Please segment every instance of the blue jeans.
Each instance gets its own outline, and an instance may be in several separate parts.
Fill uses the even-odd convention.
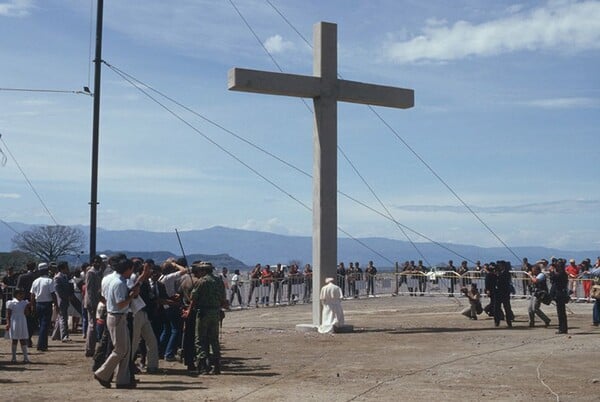
[[[48,349],[48,334],[50,326],[52,315],[52,302],[36,302],[36,309],[39,322],[39,334],[38,338],[37,349]]]
[[[177,351],[178,344],[180,340],[181,324],[181,316],[179,307],[170,307],[165,309],[165,321],[162,332],[160,336],[160,350],[164,350],[165,358],[174,358]]]
[[[596,299],[593,306],[593,323],[596,324],[600,324],[600,300]]]

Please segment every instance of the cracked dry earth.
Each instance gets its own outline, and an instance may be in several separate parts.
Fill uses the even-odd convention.
[[[168,399],[203,401],[427,401],[435,400],[454,401],[500,400],[505,401],[600,401],[600,328],[591,326],[591,303],[568,304],[569,335],[555,335],[557,319],[554,306],[542,306],[552,320],[550,328],[528,328],[526,299],[512,300],[517,320],[511,330],[503,324],[495,329],[492,320],[482,315],[476,322],[459,315],[466,302],[465,298],[390,296],[343,302],[347,323],[354,325],[355,333],[328,335],[296,332],[295,324],[310,322],[310,305],[262,308],[227,313],[222,332],[223,356],[223,375],[190,377],[179,362],[161,362],[161,372],[156,375],[138,374],[140,382],[135,390],[103,389],[92,377],[89,359],[84,357],[84,342],[80,334],[72,334],[73,344],[51,342],[48,353],[32,352],[29,365],[11,364],[9,340],[0,340],[0,388],[3,401],[85,400],[163,401]]]

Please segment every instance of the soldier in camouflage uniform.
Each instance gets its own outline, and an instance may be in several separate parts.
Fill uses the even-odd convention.
[[[195,361],[197,353],[195,347],[196,315],[194,312],[186,315],[184,319],[185,324],[183,334],[182,351],[184,363],[187,367],[188,372],[192,374],[196,372]],[[192,292],[196,285],[200,277],[198,264],[193,264],[191,268],[192,275],[188,274],[183,277],[180,286],[180,292],[183,305],[186,309],[190,306],[192,298]]]
[[[199,374],[207,373],[211,367],[208,362],[209,354],[211,348],[214,367],[213,374],[220,374],[220,359],[219,330],[219,324],[221,308],[226,302],[225,290],[223,281],[213,275],[213,267],[211,263],[204,262],[197,264],[199,271],[199,279],[191,295],[191,303],[187,313],[196,312],[196,326],[195,339],[197,355],[196,363],[197,370]]]

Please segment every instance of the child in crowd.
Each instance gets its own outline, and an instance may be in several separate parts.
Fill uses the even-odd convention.
[[[16,363],[17,342],[21,344],[21,349],[23,353],[23,363],[29,363],[27,342],[29,338],[26,316],[26,312],[29,308],[29,302],[24,299],[25,292],[21,289],[15,289],[14,298],[7,303],[7,320],[6,329],[8,338],[12,340],[11,350],[12,352],[12,357],[11,362]]]

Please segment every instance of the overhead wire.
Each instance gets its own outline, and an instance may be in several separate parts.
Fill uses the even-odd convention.
[[[13,227],[8,223],[2,219],[0,219],[0,223],[1,222],[18,236],[22,236],[23,235],[19,232]]]
[[[89,33],[88,58],[88,75],[87,86],[89,89],[91,82],[92,57],[92,44],[93,40],[94,20],[94,0],[90,0],[90,7],[89,28],[90,26]]]
[[[410,146],[390,124],[370,105],[367,105],[369,109],[406,147],[452,194],[505,248],[515,257],[519,260],[521,259],[508,244],[503,241],[496,233],[456,192],[420,155],[414,148]],[[270,0],[265,0],[299,36],[306,44],[312,48],[311,44],[302,34]],[[337,75],[341,78],[344,78],[339,74]]]
[[[24,92],[50,93],[58,93],[73,94],[77,94],[90,95],[88,92],[79,90],[64,90],[52,89],[18,88],[14,88],[0,87],[0,91]]]
[[[277,184],[252,167],[226,148],[222,146],[170,108],[151,95],[133,80],[129,78],[126,74],[122,74],[119,70],[103,59],[103,63],[114,72],[134,87],[143,94],[154,102],[181,122],[200,135],[212,144],[244,166],[265,181],[270,184],[309,211],[313,211],[310,207]],[[388,258],[375,250],[361,240],[356,238],[349,233],[345,231],[338,226],[338,230],[342,231],[346,235],[374,253],[392,264],[394,263]]]
[[[54,223],[58,226],[59,224],[52,213],[50,211],[46,204],[39,193],[36,189],[23,170],[17,160],[8,147],[8,146],[2,137],[2,133],[0,133],[0,141],[4,146],[4,148],[10,156],[33,192],[36,196],[43,207]]]
[[[128,82],[135,88],[144,88],[166,99],[179,107],[238,139],[253,148],[263,153],[287,166],[308,178],[312,179],[312,175],[262,147],[250,141],[219,123],[207,117],[185,105],[170,96],[117,67],[103,60],[104,64]],[[359,205],[402,227],[412,233],[463,259],[473,262],[469,258],[462,255],[431,238],[395,220],[384,213],[376,209],[348,194],[342,191],[338,190],[338,194]]]
[[[384,204],[382,200],[378,197],[373,188],[368,183],[362,174],[358,170],[354,163],[348,157],[339,144],[337,144],[337,149],[363,183],[369,190],[374,197],[379,203],[394,222],[396,222],[396,220],[389,210]],[[262,48],[273,62],[279,71],[283,73],[283,69],[263,43],[248,21],[234,3],[233,0],[229,0],[229,1],[252,34],[259,43]],[[428,265],[431,265],[419,248],[402,228],[401,226],[397,225],[397,226],[411,245]],[[308,109],[310,113],[314,113],[312,109],[306,103],[305,99],[301,98],[302,101]],[[313,47],[306,41],[305,41],[311,49]],[[290,22],[284,18],[288,23]],[[295,31],[301,35],[297,30]],[[270,2],[272,7],[274,7]]]

